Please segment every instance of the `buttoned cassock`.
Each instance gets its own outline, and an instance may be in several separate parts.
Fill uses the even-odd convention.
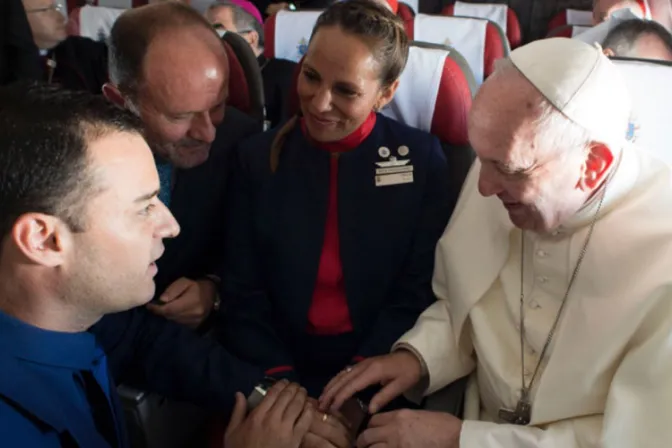
[[[500,408],[514,409],[520,393],[521,379],[519,319],[521,231],[513,227],[498,197],[483,198],[477,190],[479,163],[473,167],[452,218],[438,245],[433,288],[439,300],[424,312],[415,325],[395,346],[408,345],[425,361],[430,383],[424,394],[430,394],[471,373],[465,406],[465,418],[460,441],[460,448],[595,447],[623,448],[668,446],[672,437],[672,177],[670,169],[635,148],[625,148],[607,190],[605,200],[584,260],[546,358],[532,392],[532,421],[528,427],[503,424],[496,419]],[[525,377],[528,384],[580,253],[597,206],[599,194],[554,234],[540,235],[525,231],[524,282],[525,304]]]

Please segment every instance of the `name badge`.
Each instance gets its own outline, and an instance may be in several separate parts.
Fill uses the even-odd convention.
[[[413,165],[410,165],[410,160],[398,160],[396,156],[391,156],[389,149],[386,147],[379,148],[379,157],[389,160],[376,162],[377,167],[375,171],[375,183],[376,187],[388,186],[413,183],[414,179],[413,173],[414,169]],[[408,155],[409,151],[407,147],[403,146],[397,151],[402,155]]]
[[[412,183],[414,181],[412,172],[407,173],[403,173],[383,175],[377,175],[375,178],[375,183],[377,187],[389,186],[396,185]]]

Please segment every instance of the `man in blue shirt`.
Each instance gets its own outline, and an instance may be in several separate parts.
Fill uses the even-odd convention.
[[[142,136],[139,120],[99,97],[82,92],[68,92],[46,85],[20,84],[0,89],[0,285],[0,445],[10,447],[129,447],[122,414],[113,381],[121,371],[135,374],[145,388],[221,410],[230,409],[237,389],[247,395],[263,376],[263,372],[234,358],[213,341],[201,339],[184,327],[154,315],[141,307],[153,297],[156,260],[164,253],[163,239],[176,236],[181,230],[169,210],[158,198],[160,183],[151,151]],[[304,391],[297,385],[279,383],[252,417],[243,420],[245,401],[238,394],[236,418],[227,436],[232,448],[272,446],[296,447],[315,420]],[[121,346],[110,345],[105,334],[96,337],[87,330],[108,313],[127,322]],[[133,313],[120,313],[133,307]]]

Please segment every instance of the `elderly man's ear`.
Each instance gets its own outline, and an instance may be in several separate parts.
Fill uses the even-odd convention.
[[[611,57],[615,56],[615,55],[614,51],[610,48],[605,48],[604,50],[603,48],[603,52],[607,57]]]

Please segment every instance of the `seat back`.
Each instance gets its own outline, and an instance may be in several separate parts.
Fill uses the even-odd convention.
[[[506,37],[511,48],[516,48],[522,44],[522,32],[519,20],[515,12],[505,4],[487,3],[471,3],[458,1],[452,5],[448,5],[442,10],[442,15],[466,17],[475,17],[489,20],[495,23],[503,32]]]
[[[668,163],[672,163],[672,134],[670,128],[672,113],[672,91],[669,87],[669,83],[672,78],[672,63],[660,61],[641,60],[625,58],[611,58],[624,76],[629,88],[633,103],[633,110],[630,131],[631,141],[644,150],[652,152],[658,157]]]
[[[414,40],[449,46],[457,50],[468,62],[477,84],[481,84],[485,78],[494,72],[495,60],[508,56],[508,47],[502,40],[494,25],[486,19],[446,16],[435,16],[418,14],[415,18],[412,32],[409,36]]]
[[[264,118],[264,96],[262,75],[257,59],[250,46],[244,38],[235,33],[225,32],[222,37],[229,59],[231,75],[229,81],[229,99],[228,104],[251,116],[262,125]]]
[[[414,15],[420,12],[419,9],[419,0],[405,0],[403,3],[401,2],[398,3],[398,7],[399,11],[398,12],[402,9],[402,5],[408,9],[410,9]]]
[[[264,25],[265,44],[264,55],[270,59],[276,58],[289,60],[295,62],[299,62],[307,50],[308,45],[312,31],[317,20],[322,11],[281,11],[267,19]]]
[[[398,3],[397,15],[403,20],[407,33],[412,34],[412,25],[417,12],[417,10],[405,3]]]
[[[585,10],[568,9],[561,11],[557,14],[549,21],[548,28],[549,35],[553,31],[557,29],[568,25],[573,26],[592,26],[593,15],[591,10]]]
[[[86,6],[76,8],[71,11],[69,15],[68,32],[71,35],[86,37],[94,40],[101,41],[105,40],[109,35],[113,25],[117,18],[126,10],[99,6],[84,5]]]

